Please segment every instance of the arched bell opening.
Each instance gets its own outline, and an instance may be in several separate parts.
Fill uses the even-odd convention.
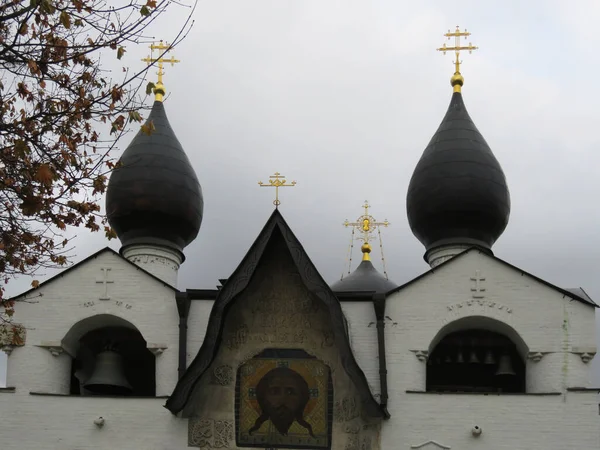
[[[155,396],[156,389],[155,370],[155,356],[148,350],[146,342],[138,329],[123,319],[109,315],[100,315],[88,318],[74,325],[63,340],[63,346],[72,356],[70,391],[71,395],[99,396]]]
[[[515,343],[505,335],[495,331],[480,329],[468,329],[450,333],[444,336],[437,344],[428,359],[426,387],[427,391],[448,392],[485,392],[512,393],[525,392],[525,364]]]

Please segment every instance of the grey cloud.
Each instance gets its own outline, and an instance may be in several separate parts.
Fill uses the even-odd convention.
[[[273,193],[256,185],[276,170],[299,182],[295,188],[281,190],[282,212],[327,281],[335,281],[344,269],[350,235],[340,224],[359,215],[363,200],[370,200],[374,217],[393,223],[383,234],[388,273],[399,284],[428,269],[422,258],[423,249],[410,232],[405,215],[405,191],[415,165],[446,111],[451,96],[452,55],[443,56],[434,50],[444,42],[443,33],[458,23],[473,32],[472,42],[481,48],[472,55],[464,55],[465,100],[472,117],[499,159],[507,176],[513,203],[510,224],[494,249],[498,256],[555,284],[566,287],[583,286],[593,298],[600,302],[600,282],[595,269],[600,266],[600,211],[594,205],[600,182],[595,173],[599,162],[596,103],[600,95],[596,79],[598,64],[583,50],[600,38],[573,32],[577,21],[563,17],[564,7],[560,2],[510,2],[467,2],[456,17],[445,2],[359,1],[301,2],[260,1],[200,2],[196,15],[196,23],[190,35],[174,52],[183,63],[166,71],[165,83],[170,95],[165,104],[171,122],[200,178],[205,198],[205,216],[198,239],[186,250],[187,260],[180,270],[179,288],[213,287],[236,267],[272,211]],[[79,231],[78,258],[105,245],[103,238]],[[128,63],[135,65],[148,49],[128,48]],[[154,31],[155,36],[168,40],[163,22]],[[575,48],[570,54],[545,50]],[[566,28],[564,33],[553,33],[558,23]]]

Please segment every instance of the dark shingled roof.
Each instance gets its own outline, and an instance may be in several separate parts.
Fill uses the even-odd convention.
[[[469,116],[460,92],[454,92],[448,110],[438,129],[429,143],[416,167],[410,182],[407,195],[407,214],[412,231],[426,248],[427,252],[436,247],[455,244],[479,246],[489,250],[507,226],[510,212],[510,198],[503,170],[488,145]]]
[[[206,334],[199,352],[178,382],[165,407],[175,414],[183,410],[189,400],[195,386],[202,376],[210,367],[222,343],[222,335],[224,323],[231,305],[239,298],[239,294],[244,291],[255,274],[256,269],[265,255],[265,251],[270,243],[275,240],[282,240],[285,248],[289,253],[306,288],[325,305],[330,314],[335,344],[340,354],[340,359],[344,370],[353,382],[360,394],[363,411],[368,416],[381,418],[385,416],[384,410],[373,397],[364,373],[358,365],[351,348],[346,328],[346,321],[339,301],[318,272],[299,241],[283,218],[276,208],[250,249],[234,272],[219,291],[208,321]]]
[[[348,276],[334,283],[330,288],[335,292],[363,292],[385,293],[397,287],[397,284],[389,280],[383,275],[377,271],[371,261],[367,260],[361,262],[354,272]]]
[[[201,187],[189,160],[169,123],[163,103],[156,100],[146,123],[152,122],[155,130],[149,135],[140,130],[119,160],[123,164],[112,173],[107,190],[106,207],[109,223],[115,230],[123,246],[139,243],[163,245],[180,251],[195,239],[199,231],[203,214],[203,199]]]

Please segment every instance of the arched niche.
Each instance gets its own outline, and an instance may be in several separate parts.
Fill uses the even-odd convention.
[[[429,347],[426,387],[428,391],[447,392],[484,392],[513,393],[526,392],[526,357],[529,348],[515,329],[503,322],[482,316],[473,316],[459,319],[445,326],[436,334]]]
[[[102,352],[108,349],[119,356],[122,373],[131,388],[127,393],[120,392],[112,395],[144,396],[155,396],[156,388],[155,359],[140,331],[130,322],[122,318],[107,314],[101,314],[86,318],[74,324],[61,341],[62,346],[72,359],[70,394],[75,395],[98,395],[85,388],[86,383],[102,363],[97,363],[103,359],[98,357]]]

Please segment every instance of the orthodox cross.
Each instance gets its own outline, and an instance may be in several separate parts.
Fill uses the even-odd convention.
[[[173,66],[181,61],[173,57],[169,58],[164,58],[164,55],[171,49],[171,45],[165,44],[162,40],[157,44],[150,44],[151,55],[141,60],[147,63],[148,65],[158,63],[158,80],[154,92],[157,100],[161,102],[165,93],[163,81],[163,77],[164,73],[163,68],[163,63],[169,63]],[[152,55],[154,50],[159,50],[159,57],[155,59]]]
[[[357,231],[361,234],[356,238],[364,242],[361,248],[363,255],[363,260],[370,260],[371,247],[369,243],[372,239],[372,234],[376,231],[378,232],[380,243],[380,247],[384,268],[384,272],[387,278],[387,274],[385,270],[385,263],[379,227],[383,226],[386,227],[391,224],[386,220],[383,222],[377,222],[373,216],[369,214],[370,206],[366,200],[363,206],[364,210],[364,214],[359,217],[356,222],[350,222],[347,220],[342,224],[346,227],[353,227],[350,250],[349,269],[350,270],[351,261],[352,242],[354,238],[354,232]]]
[[[437,51],[441,51],[445,55],[447,51],[454,51],[456,58],[454,63],[455,65],[455,77],[460,75],[460,64],[463,62],[459,60],[460,51],[468,51],[470,54],[473,51],[478,49],[478,47],[474,46],[469,42],[469,46],[461,46],[460,38],[462,37],[466,38],[472,34],[466,30],[461,31],[458,25],[453,33],[449,30],[443,35],[450,40],[453,36],[455,40],[455,44],[453,47],[449,47],[444,43],[442,47],[436,49]],[[460,89],[457,90],[460,92]]]
[[[114,282],[113,280],[109,280],[108,277],[108,273],[111,269],[112,268],[103,267],[101,268],[100,268],[103,274],[102,278],[96,281],[97,284],[103,284],[104,288],[104,295],[99,298],[99,300],[110,300],[110,297],[108,295],[108,284],[113,284]]]
[[[363,206],[364,210],[364,214],[358,218],[356,222],[350,222],[347,220],[342,224],[346,227],[354,227],[362,234],[357,238],[361,240],[367,245],[371,239],[371,235],[377,230],[377,227],[382,226],[386,227],[391,224],[386,220],[383,222],[377,222],[372,215],[369,214],[369,210],[370,206],[366,200]]]
[[[484,293],[486,288],[482,287],[482,282],[485,281],[485,278],[481,276],[480,270],[476,270],[475,275],[475,277],[470,278],[470,280],[475,282],[475,286],[471,288],[472,293],[473,291],[472,297],[476,299],[479,298],[484,298],[484,296],[483,291]]]
[[[275,187],[275,199],[273,203],[277,209],[280,204],[278,193],[278,189],[281,187],[292,187],[296,185],[296,181],[293,181],[287,185],[287,181],[284,176],[279,173],[280,172],[275,172],[274,175],[270,176],[268,184],[261,181],[258,182],[259,186],[264,187]]]

